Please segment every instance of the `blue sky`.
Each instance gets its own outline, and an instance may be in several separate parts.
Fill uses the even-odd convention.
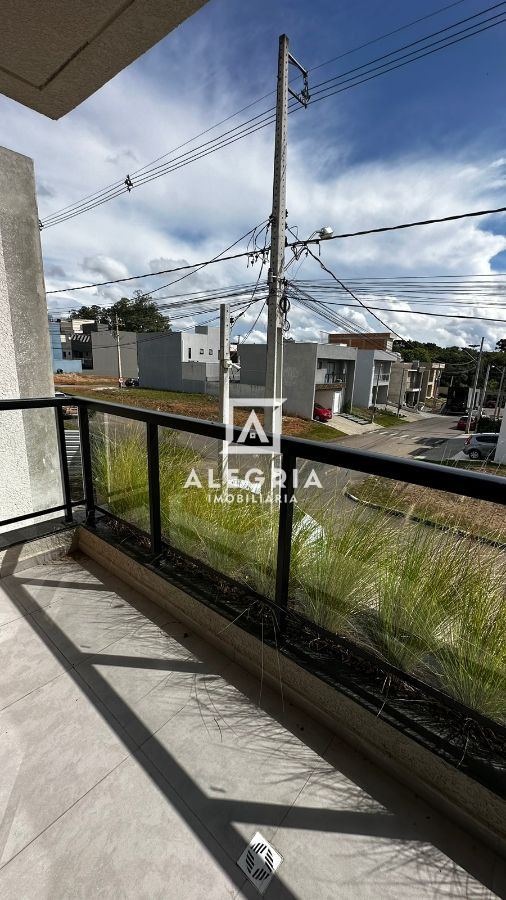
[[[275,87],[278,35],[287,32],[293,54],[310,68],[445,5],[442,0],[332,2],[328,0],[239,3],[235,0],[212,0],[201,11],[65,118],[56,123],[0,97],[0,143],[34,157],[39,190],[39,209],[42,217],[142,165]],[[506,24],[290,116],[287,207],[291,224],[298,224],[302,235],[327,222],[339,231],[504,204],[506,180],[506,141],[503,116],[506,48]],[[69,222],[42,233],[48,289],[140,272],[212,256],[270,213],[272,173],[272,133],[271,128]],[[359,240],[325,246],[326,260],[342,278],[388,274],[483,274],[506,269],[506,216]],[[486,8],[489,4],[465,0],[445,12],[310,73],[312,85]],[[406,336],[452,344],[474,343],[483,332],[490,347],[506,330],[500,324],[437,320],[393,313],[390,321]],[[242,265],[225,264],[185,282],[195,290],[254,278]],[[299,339],[317,339],[323,324],[302,311],[293,311],[292,333]],[[115,287],[76,294],[75,301],[110,302],[126,291]],[[360,326],[378,324],[358,311],[348,314]],[[314,264],[305,263],[299,277],[321,277]],[[240,326],[247,331],[259,311],[253,307]],[[262,316],[251,339],[263,340]],[[270,106],[270,97],[244,117]],[[160,284],[156,278],[145,283],[146,289]],[[395,309],[396,297],[383,301]],[[68,308],[68,294],[59,306]]]

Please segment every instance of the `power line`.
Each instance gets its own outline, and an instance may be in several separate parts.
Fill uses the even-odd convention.
[[[320,257],[316,256],[309,247],[306,247],[307,253],[319,264],[321,268],[329,274],[335,282],[361,306],[369,313],[369,309],[363,301],[348,287],[324,264]],[[379,317],[372,312],[373,317],[382,325],[390,331],[393,329]],[[291,229],[287,229],[292,233]]]
[[[367,309],[376,310],[395,314],[399,313],[406,314],[411,314],[421,316],[430,316],[447,318],[452,319],[461,319],[482,321],[499,322],[506,326],[506,318],[494,318],[470,315],[431,312],[427,311],[421,311],[408,309],[390,308],[372,306]],[[337,302],[327,301],[328,305],[350,308],[355,308],[359,309],[363,308],[362,306]],[[387,326],[391,332],[391,327]],[[319,303],[316,299],[314,302]]]
[[[409,22],[393,30],[366,42],[314,66],[309,68],[309,73],[330,64],[349,55],[396,34],[430,18],[434,17],[460,4],[466,0],[454,0],[456,1],[438,9],[431,13]]]
[[[371,61],[355,67],[345,72],[314,85],[312,89],[314,94],[314,89],[323,87],[326,85],[331,85],[345,76],[352,74],[370,66],[372,63],[376,63],[430,40],[432,38],[445,33],[475,19],[480,19],[482,20],[443,38],[439,41],[435,41],[425,47],[420,47],[420,51],[425,50],[443,41],[460,35],[475,28],[480,25],[488,23],[495,19],[500,17],[504,13],[504,9],[487,19],[480,18],[487,13],[505,6],[506,4],[505,0],[499,0],[501,1],[477,13],[460,20],[391,51],[376,58]],[[397,62],[412,54],[407,54],[403,57],[399,57],[396,61]]]
[[[506,22],[506,17],[502,17],[499,21],[495,21],[481,28],[476,27],[471,32],[453,40],[449,40],[449,35],[446,42],[438,41],[433,43],[441,43],[441,46],[437,46],[430,50],[423,48],[406,55],[408,58],[403,62],[396,63],[396,60],[392,60],[388,63],[370,70],[370,73],[364,72],[340,83],[346,86],[331,91],[328,87],[312,95],[312,105],[321,101],[329,98],[359,85],[364,84],[376,78],[417,61],[465,40]],[[346,82],[353,82],[352,84]]]
[[[236,254],[218,257],[201,262],[192,264],[188,264],[170,269],[159,270],[154,272],[145,273],[107,281],[51,290],[46,292],[47,295],[56,294],[118,284],[164,274],[170,274],[181,271],[192,269],[197,269],[215,263],[229,261],[242,258],[256,256],[258,251],[247,251]]]
[[[258,314],[253,324],[248,332],[244,338],[243,336],[242,344],[246,343],[249,338],[254,330],[267,304],[267,300],[265,300],[262,305]]]
[[[119,195],[206,156],[269,125],[274,121],[273,108],[267,109],[212,139],[157,167],[155,163],[190,143],[269,96],[270,92],[231,115],[192,138],[133,173],[140,175],[136,183],[132,182],[132,176],[128,175],[124,182],[115,182],[107,188],[90,195],[51,214],[41,222],[41,227],[50,227],[105,203]],[[482,19],[467,28],[411,52],[404,57],[399,57],[370,70],[371,65],[398,54],[403,50],[424,42],[435,36],[449,31],[466,22],[482,17],[485,13],[504,6],[502,2],[397,49],[316,85],[320,90],[313,94],[313,103],[318,102],[344,90],[349,89],[416,60],[502,23],[506,18],[496,22],[491,20],[501,17],[499,13],[489,19]],[[329,93],[329,88],[340,82],[344,86]],[[295,101],[289,110],[290,114],[300,107]],[[345,81],[356,83],[344,85],[343,77],[350,74],[354,75]],[[458,4],[454,3],[432,14],[436,14]],[[365,69],[359,76],[353,74]],[[484,27],[478,28],[484,23],[489,23]],[[411,23],[401,28],[410,27]]]
[[[198,268],[209,264],[233,260],[241,258],[257,258],[261,251],[253,250],[228,256],[224,256],[202,262],[132,276],[107,281],[51,290],[46,292],[47,295],[56,294],[117,284],[163,274],[170,274],[181,271]],[[506,207],[462,213],[443,217],[417,221],[393,226],[387,226],[359,231],[339,234],[325,239],[325,241],[382,233],[452,221],[495,214],[501,214],[506,212]],[[313,245],[320,244],[322,239],[306,239],[287,243],[287,247],[295,247],[308,248],[309,244]],[[266,251],[271,248],[265,247]]]
[[[183,280],[197,273],[210,264],[218,261],[226,253],[249,236],[256,233],[258,229],[267,224],[268,227],[269,220],[267,219],[248,231],[243,235],[210,260],[203,263],[196,267],[194,271],[186,274],[157,288],[145,293],[144,296],[151,296],[155,293]],[[262,268],[260,272],[261,275]]]
[[[358,231],[338,234],[324,239],[325,242],[329,241],[373,234],[383,233],[401,230],[416,227],[448,222],[463,219],[495,214],[501,214],[506,212],[506,205],[495,209],[481,210],[465,213],[460,213],[442,217],[416,221],[393,226],[386,226]],[[320,244],[323,239],[315,238],[316,239],[298,240],[287,244],[288,247],[305,247],[311,244]]]

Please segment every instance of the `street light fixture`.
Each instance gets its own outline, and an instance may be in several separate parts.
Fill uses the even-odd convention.
[[[318,235],[321,240],[325,240],[331,238],[333,235],[333,228],[330,226],[324,226],[319,229],[315,230],[310,236],[307,240],[311,240]]]

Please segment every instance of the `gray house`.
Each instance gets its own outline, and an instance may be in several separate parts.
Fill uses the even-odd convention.
[[[391,353],[381,350],[363,350],[331,343],[310,343],[286,342],[284,346],[283,381],[283,394],[286,399],[283,410],[287,414],[312,418],[315,403],[331,409],[336,414],[351,406],[368,407],[374,403],[382,404],[387,400],[390,366],[396,357]],[[245,345],[240,347],[241,382],[230,390],[232,396],[247,396],[250,385],[252,397],[258,395],[258,386],[265,386],[266,345]]]
[[[196,326],[194,333],[178,332],[163,334],[139,334],[137,343],[140,386],[144,387],[178,391],[205,392],[219,381],[219,328],[210,328],[206,326]]]

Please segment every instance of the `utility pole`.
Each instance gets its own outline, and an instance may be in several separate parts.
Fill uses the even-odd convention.
[[[371,422],[371,424],[374,423],[376,408],[378,404],[378,392],[379,388],[380,370],[381,365],[378,359],[377,364],[378,368],[377,368],[376,391],[373,407],[373,412]]]
[[[494,419],[499,417],[501,406],[501,400],[503,385],[505,374],[506,369],[503,367],[500,380],[494,411]]]
[[[230,309],[229,304],[220,304],[220,337],[219,360],[219,420],[225,424],[229,424],[229,391],[230,369]],[[224,439],[219,457],[219,480],[225,489],[228,483],[228,444]]]
[[[282,317],[280,303],[282,297],[286,234],[286,168],[287,146],[288,84],[289,43],[287,35],[280,35],[279,43],[276,118],[272,211],[271,220],[271,237],[270,266],[268,274],[269,291],[268,302],[266,377],[266,397],[279,401],[282,397],[283,345]],[[282,411],[280,406],[265,409],[266,430],[280,434],[282,425]]]
[[[481,338],[479,355],[478,356],[474,380],[473,385],[471,401],[469,407],[468,417],[466,427],[466,433],[470,433],[471,429],[471,423],[476,394],[477,387],[481,366],[482,357],[483,353],[484,337]]]
[[[119,323],[117,314],[115,320],[115,324],[117,355],[118,377],[118,387],[121,389],[123,386],[122,368],[121,361],[121,350],[120,346]]]
[[[401,378],[401,382],[398,401],[398,406],[397,415],[400,416],[400,413],[404,388],[404,376],[407,371],[403,367]]]
[[[484,403],[486,398],[486,393],[490,374],[491,366],[490,362],[487,366],[485,378],[483,387],[481,395],[481,399],[478,412],[477,421],[481,418]]]
[[[289,39],[284,33],[279,40],[274,165],[273,182],[273,198],[271,220],[271,236],[270,265],[268,275],[269,292],[268,299],[267,346],[266,369],[266,397],[278,401],[282,401],[283,349],[283,316],[281,305],[284,287],[284,273],[286,234],[286,186],[288,97],[289,93],[305,107],[309,101],[308,73],[289,52]],[[280,406],[265,409],[266,431],[281,433],[282,425],[282,410]],[[304,77],[304,88],[300,94],[295,93],[288,85],[288,64],[294,64]]]
[[[440,369],[436,373],[435,378],[433,398],[432,408],[434,413],[436,410],[436,403],[438,398],[438,394],[441,377],[442,373]]]

